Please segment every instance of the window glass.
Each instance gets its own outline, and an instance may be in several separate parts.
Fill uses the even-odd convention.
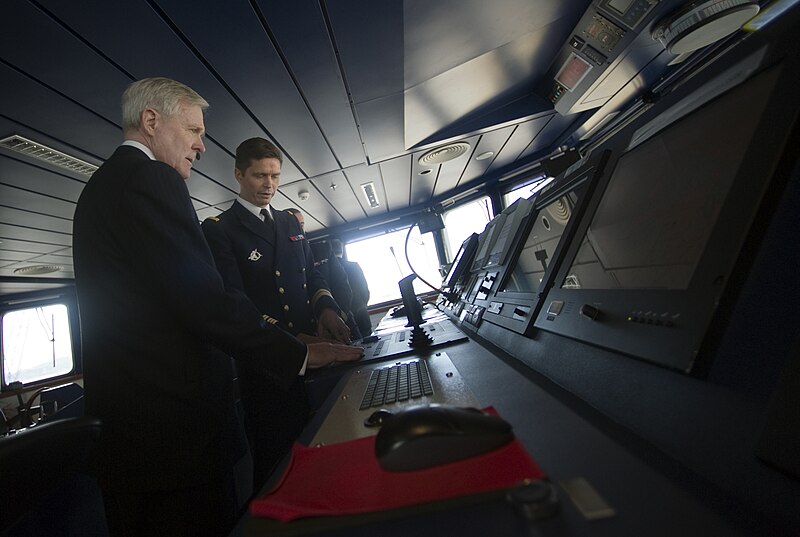
[[[11,311],[4,314],[2,318],[2,349],[3,379],[6,384],[16,381],[26,384],[68,374],[73,370],[74,363],[67,307],[63,303]]]
[[[471,202],[458,206],[443,213],[443,220],[445,228],[442,233],[449,262],[452,261],[462,243],[473,233],[481,233],[494,216],[489,198],[483,197]]]
[[[358,262],[363,271],[370,290],[370,305],[400,299],[399,281],[412,273],[405,256],[405,239],[409,229],[403,229],[372,238],[346,243],[347,260]],[[439,272],[439,262],[433,237],[430,233],[421,235],[415,225],[408,240],[408,255],[415,272],[433,286],[440,286],[442,278]],[[417,278],[414,282],[415,293],[424,293],[432,290]]]
[[[503,207],[506,208],[512,205],[516,201],[521,198],[528,198],[543,188],[554,179],[550,177],[542,177],[532,182],[519,187],[503,195]]]

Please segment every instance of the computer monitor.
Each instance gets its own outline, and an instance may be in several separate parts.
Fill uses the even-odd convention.
[[[788,135],[793,121],[780,111],[791,98],[791,82],[776,86],[782,72],[777,66],[755,76],[698,107],[695,96],[676,93],[618,137],[619,159],[611,163],[579,229],[535,322],[534,326],[688,373],[699,366],[704,338],[723,295],[736,290],[725,288],[737,262],[741,248],[783,152],[782,142]],[[638,127],[640,133],[650,128],[648,136],[640,136],[632,130]]]
[[[479,236],[479,240],[476,253],[471,268],[472,272],[478,271],[484,268],[493,245],[499,234],[507,217],[507,214],[501,213],[493,218],[486,226],[484,230]]]
[[[458,286],[463,283],[469,273],[469,268],[471,265],[478,243],[478,233],[473,233],[466,239],[462,243],[456,255],[444,280],[442,287],[445,289],[453,290]]]
[[[502,212],[500,216],[504,218],[498,223],[498,231],[481,268],[490,269],[503,266],[505,265],[512,246],[519,238],[522,231],[523,224],[530,214],[533,207],[532,199],[520,198]]]
[[[526,217],[510,246],[504,268],[497,273],[495,286],[486,297],[487,309],[482,319],[521,333],[529,334],[545,290],[555,275],[566,248],[574,234],[576,223],[585,209],[591,192],[602,172],[609,156],[609,152],[601,152],[598,156],[582,160],[566,170],[546,187],[524,202],[528,205],[515,213],[525,213]]]

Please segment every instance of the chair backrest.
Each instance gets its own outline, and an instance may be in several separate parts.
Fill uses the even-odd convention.
[[[69,508],[64,502],[47,502],[56,494],[74,496],[66,503],[102,513],[102,501],[97,505],[88,505],[84,498],[74,497],[75,483],[80,475],[82,480],[80,487],[82,495],[91,488],[92,502],[96,503],[100,496],[92,475],[93,455],[102,430],[101,420],[84,416],[58,420],[33,426],[0,439],[0,533],[20,523],[39,525],[42,520],[49,520],[48,524],[58,523],[59,514],[51,512],[36,512],[46,505],[57,504]],[[84,485],[88,479],[93,486],[88,488]],[[63,516],[73,517],[74,513],[64,513]],[[27,523],[24,519],[33,517]]]

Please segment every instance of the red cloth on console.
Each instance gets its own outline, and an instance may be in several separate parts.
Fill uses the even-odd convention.
[[[387,472],[380,467],[374,453],[375,436],[315,448],[294,444],[290,463],[279,484],[268,494],[251,502],[250,511],[254,516],[273,518],[285,522],[304,517],[319,516],[348,515],[384,510],[511,487],[526,479],[541,479],[545,475],[516,439],[494,451],[467,459],[427,469],[408,472]]]

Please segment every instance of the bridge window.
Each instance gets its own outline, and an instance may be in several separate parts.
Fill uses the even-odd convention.
[[[481,233],[494,215],[489,197],[482,197],[471,202],[460,205],[443,213],[443,220],[445,227],[442,233],[449,263],[451,262],[464,240],[473,233]]]
[[[553,177],[540,177],[531,182],[527,182],[527,183],[517,187],[503,195],[502,199],[504,208],[507,208],[519,199],[523,198],[527,199],[553,181]]]
[[[71,338],[68,310],[65,304],[51,304],[49,305],[9,311],[2,315],[2,372],[4,386],[16,381],[27,384],[71,373],[74,369],[73,348]]]
[[[346,248],[347,260],[358,262],[364,273],[370,289],[370,305],[382,303],[400,299],[399,280],[412,273],[405,255],[405,239],[408,232],[407,228],[366,239],[347,243]],[[415,272],[422,278],[434,286],[440,286],[442,277],[439,272],[439,261],[434,240],[431,234],[420,235],[418,227],[414,227],[408,240],[408,255]],[[414,282],[414,287],[417,294],[428,292],[432,290],[417,278]]]

